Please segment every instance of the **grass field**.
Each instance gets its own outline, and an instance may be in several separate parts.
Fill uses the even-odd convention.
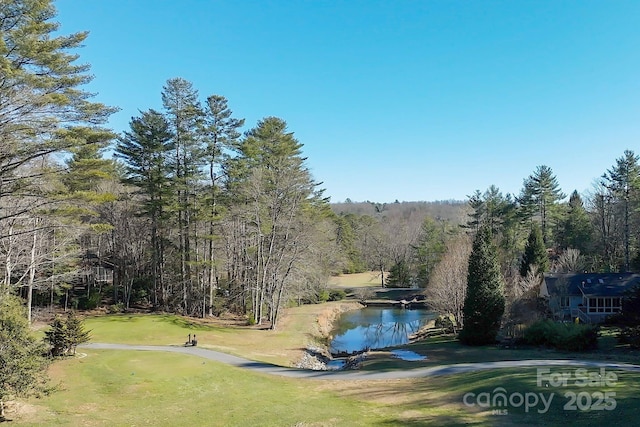
[[[620,426],[635,425],[640,413],[640,373],[619,372],[616,384],[587,389],[574,387],[538,388],[534,368],[493,370],[439,377],[385,381],[352,381],[292,379],[263,375],[191,356],[165,353],[124,351],[104,351],[80,349],[83,357],[55,362],[50,369],[51,380],[60,388],[50,396],[21,402],[21,410],[10,425],[49,426],[248,426],[316,426],[541,425],[564,425],[598,426],[610,421]],[[87,318],[86,325],[92,332],[92,342],[181,345],[189,334],[197,334],[199,345],[260,361],[289,366],[306,345],[321,341],[329,320],[343,303],[330,303],[288,309],[283,317],[280,330],[272,331],[237,325],[226,325],[169,315],[115,315]],[[640,363],[637,352],[620,349],[607,330],[600,340],[603,349],[597,353],[570,354],[541,349],[503,349],[496,346],[466,347],[449,338],[436,338],[407,346],[412,350],[429,357],[424,362],[407,362],[391,358],[387,352],[377,352],[364,364],[363,369],[380,371],[480,361],[579,357]],[[542,405],[525,412],[524,406],[500,408],[502,416],[492,412],[496,407],[465,406],[463,399],[467,393],[491,395],[500,386],[509,394],[544,393],[547,399],[553,393],[554,397],[548,411],[539,414]],[[571,398],[568,392],[582,393],[582,408],[587,409],[584,398],[597,402],[597,393],[615,393],[615,410],[574,410],[565,407]],[[571,372],[570,368],[552,368],[552,372]]]
[[[194,426],[355,426],[500,425],[511,426],[534,425],[563,425],[600,426],[611,420],[620,426],[633,426],[640,415],[640,374],[618,373],[617,382],[611,386],[588,389],[572,387],[550,389],[537,387],[535,369],[508,369],[420,379],[385,381],[338,381],[298,380],[262,375],[190,356],[160,353],[121,351],[88,351],[86,357],[58,362],[51,368],[51,376],[59,385],[59,391],[42,399],[30,399],[23,407],[23,415],[10,424],[30,426]],[[526,410],[524,406],[507,407],[504,415],[495,415],[490,408],[480,408],[476,398],[467,399],[467,403],[477,403],[473,407],[466,405],[464,399],[466,393],[493,393],[500,386],[508,394],[544,393],[546,401],[554,393],[548,412],[538,413],[545,408],[541,403]],[[612,410],[572,410],[564,408],[570,399],[565,392],[615,392],[616,409]]]
[[[187,341],[189,334],[197,336],[199,346],[245,357],[249,359],[285,366],[290,366],[302,356],[303,351],[307,346],[320,344],[328,332],[328,323],[332,315],[343,306],[359,306],[355,303],[336,302],[319,305],[307,305],[287,309],[282,318],[278,329],[274,331],[256,327],[222,324],[214,320],[210,321],[192,319],[166,314],[154,314],[114,315],[90,317],[85,320],[86,329],[91,330],[92,342],[157,345],[181,345]]]
[[[342,288],[380,287],[381,287],[380,271],[370,271],[370,272],[358,273],[342,275],[331,277],[329,284],[331,287]],[[385,277],[386,279],[386,272]]]

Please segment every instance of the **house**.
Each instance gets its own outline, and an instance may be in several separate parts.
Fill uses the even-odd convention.
[[[609,316],[622,311],[622,302],[625,292],[640,284],[640,274],[630,273],[570,273],[564,274],[552,273],[546,275],[540,290],[540,296],[548,299],[550,309],[555,319],[560,320],[573,320],[577,318],[586,323],[601,323]]]

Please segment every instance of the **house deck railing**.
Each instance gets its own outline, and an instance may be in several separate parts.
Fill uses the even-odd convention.
[[[579,318],[581,322],[587,323],[591,323],[591,317],[581,309],[579,308],[572,308],[571,311],[571,315],[572,319]]]

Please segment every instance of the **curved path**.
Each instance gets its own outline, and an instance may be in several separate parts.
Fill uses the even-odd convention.
[[[602,368],[640,372],[640,365],[582,360],[561,359],[505,361],[470,363],[447,365],[441,365],[433,367],[393,371],[359,371],[355,370],[341,371],[314,371],[283,367],[266,363],[258,362],[216,351],[198,347],[128,345],[120,344],[92,343],[79,346],[83,348],[92,349],[148,351],[160,351],[187,354],[196,356],[238,367],[244,368],[263,373],[295,378],[325,379],[336,380],[357,380],[366,379],[370,380],[415,378],[444,375],[500,368],[551,366],[561,366]]]

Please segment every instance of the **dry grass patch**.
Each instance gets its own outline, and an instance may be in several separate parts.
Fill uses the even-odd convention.
[[[381,287],[380,271],[370,271],[370,272],[347,274],[331,277],[328,284],[332,287],[342,288],[377,287]],[[385,280],[388,274],[385,271]]]

